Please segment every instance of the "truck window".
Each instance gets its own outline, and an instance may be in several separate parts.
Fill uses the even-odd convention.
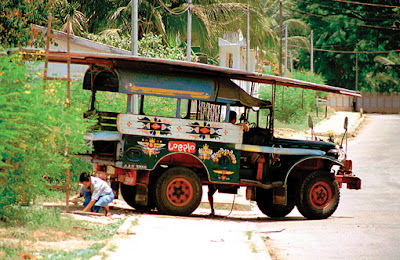
[[[144,96],[143,108],[142,110],[145,115],[149,115],[165,117],[176,117],[177,100],[176,98],[172,98],[153,96]]]
[[[103,111],[121,113],[125,113],[126,111],[126,102],[127,95],[122,93],[118,93],[103,91],[98,91],[96,94],[96,101],[94,105],[96,111]]]

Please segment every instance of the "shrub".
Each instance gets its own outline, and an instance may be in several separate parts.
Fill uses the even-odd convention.
[[[43,82],[33,70],[33,66],[25,65],[19,55],[12,56],[0,56],[0,111],[0,164],[0,217],[1,210],[5,205],[16,204],[29,205],[37,195],[45,192],[48,180],[57,181],[62,181],[67,168],[71,166],[72,162],[76,165],[79,159],[72,159],[71,155],[84,152],[88,149],[83,140],[83,136],[89,124],[82,121],[82,114],[84,110],[81,100],[90,98],[80,94],[76,97],[78,85],[73,83],[71,94],[77,101],[70,107],[66,107],[66,87],[60,82]]]
[[[275,119],[283,122],[290,123],[294,123],[304,119],[305,116],[315,109],[316,100],[317,96],[322,98],[325,94],[321,92],[316,92],[312,90],[302,89],[298,88],[277,86],[275,96]],[[296,72],[291,76],[296,79],[315,83],[324,84],[324,81],[322,77],[318,75],[314,75],[308,72]],[[273,100],[271,86],[263,85],[259,89],[260,98],[264,99]]]

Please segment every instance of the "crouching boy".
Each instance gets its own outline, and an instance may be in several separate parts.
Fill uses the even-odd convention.
[[[111,215],[108,204],[114,199],[114,194],[112,189],[106,182],[99,178],[92,176],[85,172],[80,174],[80,181],[83,186],[79,194],[76,196],[77,198],[83,195],[85,196],[84,207],[83,211],[86,212],[91,211],[96,212],[100,212],[101,207],[104,207],[107,216]]]

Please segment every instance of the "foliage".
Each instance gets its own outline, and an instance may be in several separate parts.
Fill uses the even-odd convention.
[[[246,12],[248,3],[252,6],[250,15],[253,23],[253,28],[257,29],[257,33],[253,33],[254,43],[263,44],[271,38],[269,27],[265,25],[265,20],[261,12],[261,1],[255,0],[248,1],[208,0],[194,0],[191,11],[192,15],[192,40],[193,46],[201,46],[201,52],[216,55],[218,52],[217,45],[218,37],[221,37],[223,31],[236,31],[240,28],[245,31]],[[168,42],[172,38],[174,39],[179,38],[180,42],[185,42],[187,38],[187,15],[188,5],[187,1],[165,0],[161,1],[143,1],[139,7],[139,39],[143,35],[152,32],[163,37],[164,42]],[[117,29],[122,34],[129,35],[131,28],[131,9],[132,5],[130,0],[123,0],[111,11],[109,29]]]
[[[381,72],[378,64],[373,61],[376,56],[388,57],[387,51],[400,49],[400,43],[398,39],[400,30],[395,23],[400,20],[400,9],[397,0],[390,0],[386,1],[372,0],[365,3],[342,1],[332,1],[329,5],[323,0],[308,0],[304,1],[296,1],[294,10],[298,17],[307,22],[314,33],[314,48],[323,49],[328,51],[314,51],[314,68],[317,73],[322,73],[330,85],[345,87],[351,89],[355,88],[356,52],[362,52],[358,55],[358,89],[369,91],[373,90],[391,92],[396,92],[400,91],[399,85],[393,84],[399,80],[399,76],[391,73],[390,68],[386,68],[385,77],[375,77],[373,85],[368,78]],[[300,59],[299,67],[309,68],[310,59],[309,50],[303,50]],[[376,51],[383,51],[383,53],[373,53]],[[343,52],[334,52],[338,50]]]
[[[48,6],[44,0],[30,1],[6,0],[4,1],[0,1],[0,49],[5,48],[24,46],[29,45],[35,32],[29,28],[31,23],[38,24],[45,24],[46,16],[49,10]]]
[[[276,90],[275,97],[275,105],[274,103],[275,114],[274,115],[276,120],[288,123],[295,123],[305,119],[307,114],[311,112],[315,107],[317,94],[318,95],[323,97],[323,93],[315,93],[315,91],[297,88],[285,87],[278,86]],[[313,75],[308,72],[298,73],[297,72],[292,76],[297,79],[317,83],[325,83],[322,77],[318,75]],[[259,89],[260,98],[269,100],[273,100],[271,88],[264,85]]]
[[[110,38],[110,40],[101,41],[106,43],[115,42],[111,45],[130,50],[131,26],[132,21],[131,16],[132,0],[126,0],[118,1],[102,0],[88,2],[83,0],[23,1],[9,0],[0,4],[0,10],[4,9],[6,12],[0,16],[0,36],[2,31],[6,33],[9,43],[0,40],[0,47],[6,48],[18,46],[25,46],[32,41],[32,37],[39,38],[38,44],[43,44],[43,38],[39,36],[37,30],[31,30],[30,24],[47,25],[47,17],[48,13],[53,13],[52,28],[58,30],[67,31],[67,18],[71,18],[70,28],[73,34],[79,35],[96,34],[90,38]],[[253,49],[259,48],[270,51],[261,53],[262,59],[271,61],[270,52],[277,53],[279,40],[279,1],[241,0],[194,0],[192,10],[192,46],[199,48],[197,52],[206,54],[212,60],[217,60],[218,54],[218,40],[224,33],[241,30],[246,35],[247,21],[246,17],[248,5],[250,7],[250,44]],[[186,48],[187,36],[187,1],[164,0],[162,1],[139,1],[139,16],[138,27],[140,40],[151,33],[155,35],[160,35],[162,43],[168,46],[159,57],[171,58],[170,52],[181,58],[182,54],[175,47]],[[298,33],[304,30],[304,25],[300,20],[288,19],[291,14],[291,0],[285,0],[283,4],[285,24],[289,24],[289,44],[304,41]],[[146,55],[153,57],[155,54],[146,49]],[[5,15],[9,12],[16,15]],[[151,47],[154,41],[146,46]],[[24,19],[23,23],[17,20]]]
[[[144,37],[138,42],[138,52],[141,56],[146,57],[159,58],[181,60],[186,60],[186,55],[184,49],[179,47],[163,44],[161,35],[154,35],[153,33],[149,33],[142,36]],[[89,39],[119,48],[127,50],[131,50],[131,38],[123,35],[115,34],[104,34],[100,35],[90,34],[85,34],[85,37]]]
[[[366,82],[370,85],[372,90],[380,92],[389,92],[387,93],[396,92],[400,92],[400,55],[396,53],[390,53],[387,57],[381,56],[377,56],[373,59],[375,60],[377,67],[378,65],[377,69],[366,74]]]
[[[79,164],[80,168],[71,169],[74,175],[74,170],[78,171],[85,167],[79,159],[71,158],[71,155],[85,152],[88,148],[83,141],[83,137],[89,124],[82,121],[83,108],[81,107],[82,99],[89,100],[82,95],[76,96],[77,84],[72,85],[71,95],[76,105],[66,107],[66,87],[57,82],[42,82],[32,70],[37,64],[33,63],[30,67],[21,62],[21,56],[13,56],[0,56],[0,108],[2,112],[0,116],[0,184],[0,209],[9,204],[20,204],[27,205],[31,203],[37,195],[45,192],[46,183],[62,180],[67,168],[74,164]]]
[[[141,55],[145,57],[160,58],[171,59],[182,60],[186,60],[186,55],[183,49],[178,47],[171,47],[167,45],[162,44],[162,40],[161,36],[152,34],[154,33],[150,33],[145,35],[139,42],[138,45],[138,51]]]

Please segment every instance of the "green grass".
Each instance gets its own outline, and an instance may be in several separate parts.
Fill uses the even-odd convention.
[[[275,120],[274,125],[275,129],[284,128],[288,128],[298,132],[303,131],[305,131],[309,129],[308,122],[308,115],[311,115],[313,120],[314,127],[320,122],[325,119],[325,115],[324,111],[321,110],[319,113],[319,117],[316,116],[316,112],[313,112],[308,114],[295,122],[292,122],[288,123]],[[329,110],[328,111],[328,117],[333,114],[333,112]]]
[[[75,219],[71,215],[65,214],[58,208],[48,208],[41,206],[32,206],[28,207],[16,206],[9,206],[4,208],[0,212],[0,259],[20,259],[21,254],[38,255],[44,259],[87,259],[97,254],[98,252],[105,244],[104,240],[111,238],[116,232],[125,219],[121,219],[115,222],[108,224],[104,224],[84,221]],[[39,251],[34,251],[23,247],[25,241],[37,242],[38,241],[52,241],[73,240],[78,238],[82,240],[91,241],[86,249],[72,250],[71,251],[50,249]],[[93,241],[99,241],[94,244]]]
[[[93,223],[89,225],[85,225],[85,227],[90,228],[90,232],[85,232],[84,237],[84,239],[89,240],[95,240],[95,241],[108,239],[112,237],[114,235],[125,220],[126,219],[121,219],[116,222],[106,225],[93,224]]]
[[[88,259],[98,254],[99,250],[100,250],[107,244],[104,242],[100,243],[97,243],[92,245],[85,249],[74,250],[70,251],[58,251],[50,249],[42,251],[41,253],[42,259],[50,259],[54,260],[61,259],[59,260],[70,259]]]

